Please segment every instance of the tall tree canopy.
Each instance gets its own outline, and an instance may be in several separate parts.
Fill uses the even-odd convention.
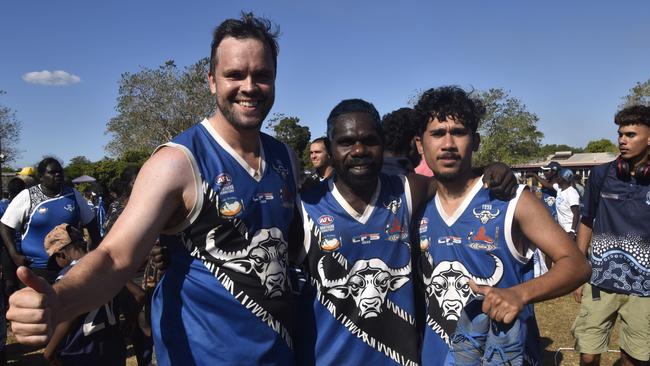
[[[628,95],[623,98],[623,102],[622,107],[625,107],[639,104],[643,105],[650,106],[650,78],[644,82],[637,82],[637,84],[629,90]]]
[[[118,114],[108,122],[106,132],[113,137],[106,147],[109,154],[118,156],[129,150],[150,152],[157,146],[172,139],[177,134],[209,115],[215,106],[214,99],[211,95],[207,80],[210,59],[204,58],[194,64],[181,69],[171,60],[154,69],[144,67],[136,73],[124,73],[121,77],[116,109]]]
[[[308,161],[308,152],[306,155],[307,157],[307,162],[305,157],[305,151],[307,150],[311,137],[311,135],[309,127],[300,125],[300,119],[297,117],[286,116],[280,113],[279,114],[275,114],[268,120],[268,128],[273,130],[275,138],[287,144],[295,151],[297,156],[302,160],[304,166]]]
[[[17,148],[18,141],[19,143],[22,124],[17,118],[14,110],[0,103],[0,152],[3,156],[3,161],[8,162],[12,162],[21,154]],[[0,90],[0,96],[7,93],[1,90]]]
[[[476,164],[483,165],[495,161],[503,162],[510,165],[525,162],[540,156],[543,133],[537,129],[538,116],[527,110],[526,106],[518,99],[510,96],[508,91],[501,89],[490,89],[477,95],[485,105],[487,113],[480,123],[479,130],[481,137],[481,142],[479,150],[475,156]]]

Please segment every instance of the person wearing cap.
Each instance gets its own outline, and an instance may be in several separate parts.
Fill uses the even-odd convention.
[[[71,366],[81,365],[106,366],[114,366],[124,365],[126,361],[126,349],[120,332],[116,306],[113,299],[107,303],[94,310],[70,320],[58,324],[44,352],[44,357],[54,365]],[[87,244],[80,230],[70,224],[60,224],[47,234],[44,242],[44,246],[50,260],[55,262],[61,269],[57,281],[65,276],[65,274],[87,254]]]
[[[578,192],[572,185],[573,177],[573,173],[570,169],[562,168],[559,173],[558,183],[553,185],[557,192],[555,204],[557,221],[560,225],[571,237],[574,241],[576,238],[576,232],[580,216],[579,211],[580,197]]]
[[[554,185],[557,183],[559,171],[563,168],[558,162],[552,161],[548,165],[540,167],[545,178],[541,178],[538,174],[532,173],[526,175],[540,184],[542,188],[541,189],[542,196],[541,198],[550,214],[556,219],[556,211],[555,204],[557,191]]]
[[[618,128],[618,142],[620,154],[614,161],[596,166],[591,170],[585,191],[577,241],[578,246],[584,255],[588,255],[594,271],[588,284],[575,291],[576,300],[582,304],[572,329],[576,342],[576,350],[581,353],[581,365],[600,365],[600,354],[607,351],[612,329],[618,317],[619,321],[619,343],[622,366],[647,364],[650,359],[650,267],[650,151],[650,106],[638,106],[625,107],[615,115],[614,121]]]

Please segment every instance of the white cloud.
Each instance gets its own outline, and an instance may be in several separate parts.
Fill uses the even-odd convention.
[[[42,70],[44,71],[35,71],[24,74],[22,78],[25,82],[42,85],[51,86],[64,86],[77,83],[81,81],[80,77],[62,70],[58,70],[54,71]]]

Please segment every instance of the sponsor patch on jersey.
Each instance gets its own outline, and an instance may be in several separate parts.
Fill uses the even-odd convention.
[[[486,230],[484,226],[481,226],[476,234],[476,235],[472,236],[471,239],[474,243],[475,242],[479,241],[487,244],[493,244],[495,240],[487,235]]]
[[[275,161],[275,162],[271,164],[274,171],[281,176],[283,180],[286,180],[288,173],[288,171],[286,167],[278,160]]]
[[[491,251],[496,250],[497,246],[493,244],[481,243],[477,242],[474,242],[467,245],[472,249],[477,250],[487,251]]]
[[[334,222],[334,218],[332,216],[328,215],[323,215],[318,218],[319,227],[321,231],[321,232],[325,233],[327,232],[331,232],[335,230],[335,227],[333,223]]]
[[[320,248],[325,251],[332,251],[336,250],[341,247],[341,243],[339,239],[337,237],[331,236],[326,236],[328,237],[323,237],[320,243]]]
[[[220,191],[219,189],[219,194],[222,195],[230,194],[234,192],[235,191],[234,184],[233,186],[232,182],[221,187]]]
[[[73,204],[68,204],[64,206],[64,209],[70,212],[73,212],[75,209],[75,205]]]
[[[242,211],[243,207],[242,201],[235,198],[230,198],[221,202],[219,206],[219,212],[222,216],[231,217],[238,215]]]
[[[437,239],[438,244],[441,244],[449,246],[461,244],[462,243],[462,239],[461,237],[453,236],[442,236]]]
[[[373,241],[379,240],[380,238],[380,234],[378,233],[366,233],[368,234],[363,234],[355,236],[351,239],[354,244],[369,244]]]
[[[263,203],[265,203],[274,199],[272,192],[261,192],[263,193],[258,193],[253,197],[253,201]]]
[[[390,197],[388,202],[384,202],[384,207],[388,209],[395,215],[397,214],[400,208],[401,208],[402,202],[401,198],[398,198]]]
[[[420,247],[421,251],[428,251],[428,249],[430,245],[430,241],[428,237],[426,237],[420,239]]]
[[[385,229],[385,233],[388,235],[387,240],[395,242],[402,240],[405,240],[408,236],[408,232],[404,230],[396,216],[394,216],[392,222],[387,222]]]
[[[41,214],[45,214],[48,210],[48,208],[46,207],[42,207],[38,209],[38,213]]]
[[[500,209],[493,210],[492,205],[488,204],[483,204],[480,209],[474,208],[472,212],[475,217],[483,224],[487,224],[491,220],[497,217],[500,213]]]
[[[215,178],[215,182],[216,182],[218,186],[222,187],[223,186],[228,185],[232,183],[232,178],[227,174],[224,173],[219,175]]]
[[[422,218],[420,222],[419,231],[419,233],[425,233],[428,229],[428,222],[429,222],[427,218]]]

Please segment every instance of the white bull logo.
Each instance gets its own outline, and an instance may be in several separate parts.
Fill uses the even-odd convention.
[[[409,281],[409,276],[411,272],[410,264],[398,269],[391,268],[385,263],[379,259],[375,258],[367,260],[359,260],[355,262],[346,275],[340,278],[332,280],[328,279],[324,271],[323,258],[319,259],[318,270],[323,285],[329,294],[341,299],[352,297],[356,304],[360,318],[370,318],[379,316],[383,310],[388,292],[396,291]]]
[[[396,199],[391,200],[388,204],[384,203],[384,205],[393,215],[397,215],[402,203],[401,197]]]
[[[433,261],[429,253],[423,253],[433,269],[430,275],[423,274],[423,278],[428,299],[434,296],[443,312],[443,317],[448,320],[459,320],[461,312],[472,294],[469,284],[470,279],[479,285],[495,286],[503,276],[503,263],[495,254],[488,253],[494,261],[495,265],[495,269],[492,275],[487,278],[483,278],[472,275],[460,261],[443,261],[434,266]]]
[[[254,274],[265,288],[265,295],[270,298],[281,296],[285,290],[287,259],[287,245],[283,239],[282,232],[276,228],[259,230],[252,239],[247,247],[237,251],[225,251],[216,247],[214,237],[216,229],[211,230],[206,237],[206,249],[211,256],[218,260],[225,261],[221,266],[243,274]]]
[[[478,212],[476,208],[473,209],[473,214],[482,224],[486,224],[489,220],[496,218],[500,213],[499,209],[496,210],[496,213],[493,213],[489,210],[485,210],[479,211]]]

